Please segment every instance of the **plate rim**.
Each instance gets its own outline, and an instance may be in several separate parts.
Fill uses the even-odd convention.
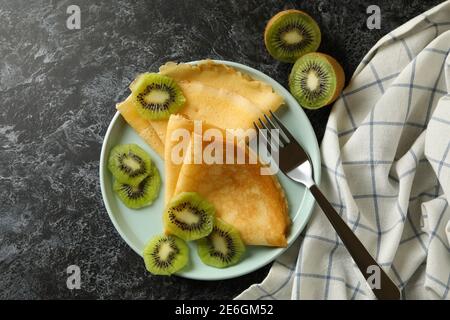
[[[314,130],[308,117],[302,108],[288,90],[277,81],[264,73],[252,67],[236,62],[226,60],[208,59],[207,60],[233,67],[250,75],[254,74],[263,79],[266,79],[265,83],[269,85],[276,91],[289,95],[303,114],[306,120],[307,130],[311,131],[313,136],[313,146],[318,154],[317,167],[314,167],[314,173],[316,184],[320,185],[321,175],[321,153],[319,144]],[[107,194],[104,177],[106,168],[106,148],[113,129],[121,114],[117,110],[109,124],[102,142],[99,164],[99,173],[101,193],[103,202],[109,217],[116,231],[129,247],[140,256],[142,257],[142,252],[140,252],[129,238],[123,231],[115,217],[107,199]],[[275,260],[290,247],[296,241],[310,219],[316,201],[313,199],[311,206],[306,214],[302,224],[296,230],[287,246],[283,248],[271,248],[274,252],[271,257],[262,263],[259,263],[246,270],[240,271],[235,274],[229,275],[224,275],[220,276],[220,272],[217,273],[218,276],[206,278],[198,277],[181,273],[177,273],[173,275],[183,278],[204,281],[216,281],[236,278],[250,273],[267,265]],[[183,62],[189,64],[198,64],[207,59],[186,62]],[[305,193],[309,193],[308,188]]]

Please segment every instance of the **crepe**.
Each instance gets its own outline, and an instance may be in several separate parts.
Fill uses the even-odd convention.
[[[263,116],[261,110],[249,100],[226,89],[217,89],[197,81],[189,82],[181,81],[177,83],[183,91],[186,100],[185,104],[178,114],[180,114],[194,120],[203,120],[210,124],[226,129],[247,129],[253,127],[253,122]],[[167,126],[167,121],[162,120],[150,122],[161,141],[165,141]]]
[[[165,144],[165,152],[164,156],[165,162],[165,193],[164,197],[166,205],[170,200],[173,197],[178,179],[179,173],[181,169],[183,160],[180,160],[180,163],[173,161],[172,152],[178,152],[175,148],[181,141],[174,136],[173,135],[177,130],[182,129],[187,130],[189,136],[184,147],[180,150],[178,154],[181,159],[184,159],[186,150],[187,150],[190,143],[190,137],[194,129],[194,122],[178,115],[171,115],[169,119],[167,130],[167,136]]]
[[[248,245],[258,245],[283,247],[287,245],[286,234],[290,223],[285,196],[275,176],[261,175],[262,164],[258,162],[249,164],[250,151],[244,147],[238,146],[235,139],[230,143],[219,137],[212,141],[205,142],[201,134],[194,133],[188,141],[189,145],[184,154],[184,163],[176,165],[169,160],[170,150],[176,143],[167,137],[166,142],[166,201],[180,192],[196,192],[209,201],[215,206],[217,216],[238,229],[244,242]],[[225,151],[222,158],[222,164],[208,164],[204,161],[200,164],[194,164],[193,160],[200,152],[204,155],[207,148],[211,148],[213,143],[222,146],[224,151],[228,147],[235,150],[230,157]],[[177,128],[183,128],[188,130],[193,127],[192,121],[172,116],[169,121],[168,134]],[[236,157],[238,150],[246,155],[245,164],[236,164]],[[190,155],[190,162],[186,161],[188,155]],[[200,148],[194,147],[195,142]],[[225,164],[232,161],[234,164]]]
[[[189,147],[192,134],[194,133],[194,121],[180,115],[172,114],[169,119],[167,129],[167,136],[165,142],[165,152],[164,156],[165,162],[165,203],[167,204],[170,200],[173,197],[178,179],[179,173],[183,164],[185,154]],[[226,136],[226,131],[211,125],[203,121],[197,121],[197,134],[202,134],[206,131],[204,130],[213,129],[219,130],[223,136]],[[180,129],[185,131],[186,136],[182,137]],[[176,157],[179,161],[174,161]]]
[[[194,120],[202,120],[210,124],[226,129],[248,129],[253,127],[253,122],[269,111],[276,111],[283,103],[282,97],[275,93],[271,86],[260,81],[255,80],[231,67],[206,60],[195,65],[170,62],[160,67],[160,73],[174,79],[181,88],[186,99],[186,103],[178,113]],[[146,142],[162,156],[167,133],[168,120],[150,120],[138,121],[135,116],[139,116],[132,104],[130,95],[126,100],[118,105],[118,109],[130,125],[144,138]],[[132,113],[127,116],[127,112]]]
[[[269,111],[275,111],[283,104],[283,100],[281,96],[274,92],[272,87],[264,82],[258,81],[245,74],[240,72],[235,69],[220,63],[216,63],[210,60],[205,60],[200,63],[195,65],[169,62],[160,67],[160,73],[168,76],[177,81],[192,82],[196,81],[217,89],[226,89],[239,95],[247,99],[255,105],[262,111],[266,113]]]

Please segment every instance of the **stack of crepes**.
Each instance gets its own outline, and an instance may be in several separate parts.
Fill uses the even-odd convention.
[[[167,204],[174,195],[186,191],[199,193],[215,206],[217,216],[238,229],[244,242],[249,245],[287,246],[286,236],[290,222],[284,193],[275,175],[261,175],[262,165],[260,161],[238,164],[235,158],[239,153],[238,149],[248,156],[251,152],[245,144],[238,143],[239,138],[226,139],[226,129],[245,129],[253,128],[253,122],[269,111],[276,111],[283,103],[283,99],[268,85],[225,65],[206,60],[195,65],[170,62],[160,67],[160,73],[174,79],[182,89],[186,102],[179,114],[173,115],[167,120],[152,121],[142,118],[137,111],[131,96],[116,106],[128,124],[165,160],[165,203]],[[223,146],[224,153],[219,161],[212,163],[188,161],[178,161],[182,159],[194,159],[196,153],[202,153],[206,148],[211,148],[213,144]],[[221,134],[209,140],[204,138],[203,133],[208,129],[214,129]],[[194,121],[201,122],[201,132],[194,131]],[[231,142],[234,152],[230,155],[225,152]],[[188,139],[184,139],[179,130],[189,133]],[[197,142],[200,148],[194,148]]]

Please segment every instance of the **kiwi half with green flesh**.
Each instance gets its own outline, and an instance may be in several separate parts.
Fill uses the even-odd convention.
[[[269,53],[276,59],[283,62],[295,62],[301,56],[307,53],[316,51],[320,44],[321,40],[321,33],[319,27],[314,19],[302,11],[292,9],[280,12],[271,18],[267,24],[264,34],[264,42]]]
[[[144,260],[146,268],[150,273],[157,275],[170,275],[182,269],[187,264],[189,257],[189,249],[187,245],[183,240],[171,235],[158,235],[151,239],[146,246],[143,253]]]
[[[173,234],[187,241],[194,240],[207,236],[212,231],[215,213],[214,206],[198,194],[194,192],[182,192],[171,199],[170,203],[164,213],[163,219],[167,233]]]
[[[340,64],[335,59],[328,55],[314,52],[305,55],[297,60],[293,67],[289,77],[289,83],[290,91],[302,107],[310,109],[317,109],[335,101],[342,91],[345,80],[345,74]]]
[[[208,236],[197,241],[198,247],[198,254],[201,260],[206,264],[214,267],[221,268],[227,267],[237,263],[241,258],[245,251],[245,245],[241,239],[237,229],[219,219],[216,219],[212,232]]]
[[[136,185],[126,184],[128,183],[122,183],[116,180],[115,180],[113,185],[113,189],[124,204],[128,207],[134,209],[138,209],[150,205],[158,196],[161,184],[161,179],[157,168],[152,165],[149,174],[140,182]]]
[[[111,151],[108,161],[108,167],[115,179],[119,182],[132,185],[138,185],[143,179],[149,175],[152,165],[151,159],[145,151],[136,144],[124,144],[115,146]]]
[[[129,86],[132,92],[132,96],[137,110],[142,117],[149,120],[155,120],[168,119],[170,115],[177,112],[182,108],[186,101],[181,89],[175,81],[169,77],[155,73],[145,73],[138,76],[134,82]]]

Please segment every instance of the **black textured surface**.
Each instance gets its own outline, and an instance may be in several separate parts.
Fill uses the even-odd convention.
[[[236,61],[257,68],[285,85],[290,65],[276,62],[266,53],[262,39],[265,23],[272,15],[285,8],[300,8],[314,17],[321,27],[323,38],[320,50],[336,57],[342,64],[349,78],[361,59],[380,37],[410,19],[441,1],[402,0],[362,1],[341,0],[263,1],[170,0],[150,1],[90,1],[86,0],[48,1],[0,0],[0,291],[0,298],[70,298],[217,299],[232,298],[253,283],[262,281],[270,267],[233,280],[210,282],[193,281],[174,277],[154,277],[146,273],[141,259],[122,241],[109,220],[101,198],[98,174],[98,161],[103,136],[115,111],[114,104],[125,96],[127,86],[138,72],[153,70],[168,60],[185,61],[207,58],[215,58]],[[366,25],[366,7],[371,4],[378,4],[382,12],[381,30],[367,30]],[[72,264],[80,265],[82,275],[81,289],[71,291],[66,288],[66,267]],[[81,30],[67,30],[66,25],[66,9],[72,3],[81,7]],[[329,111],[325,109],[307,113],[317,134],[321,140]]]

